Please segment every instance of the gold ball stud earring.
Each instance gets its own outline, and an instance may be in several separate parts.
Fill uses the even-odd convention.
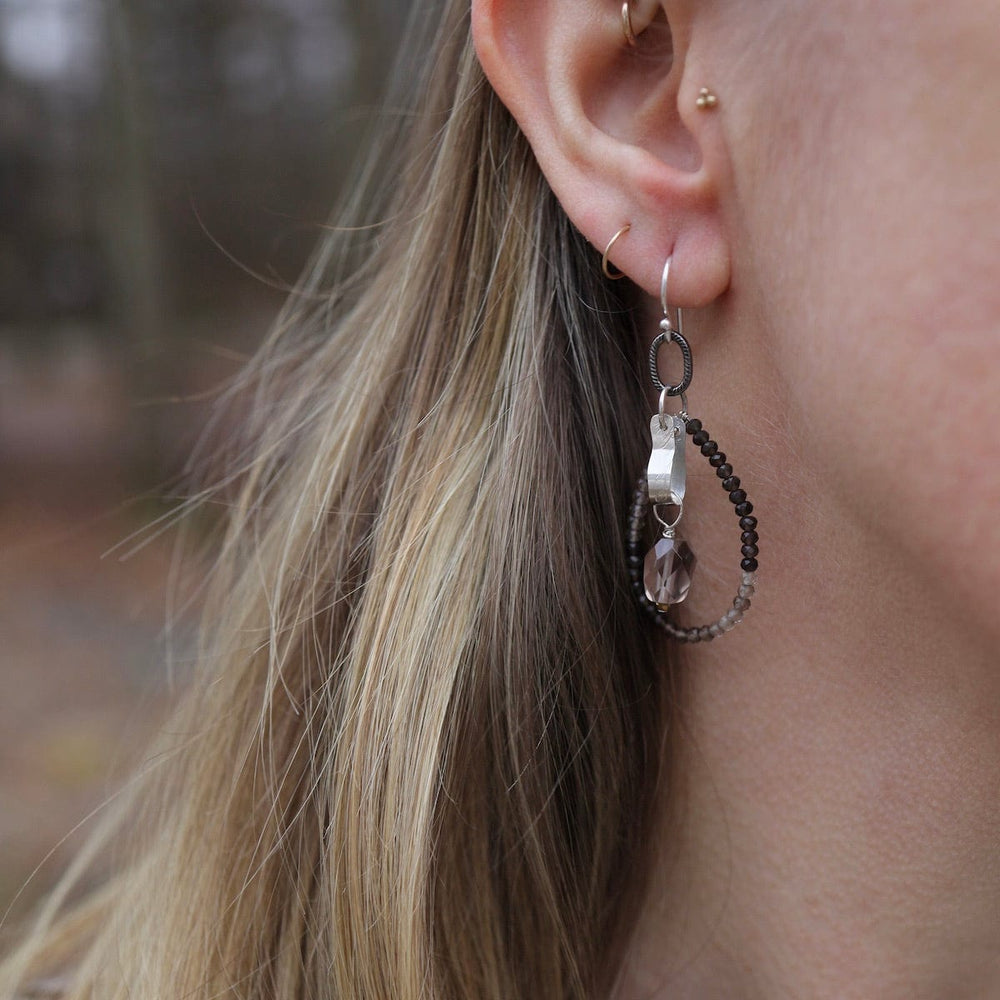
[[[706,87],[702,87],[695,102],[696,106],[702,110],[707,110],[714,109],[719,103],[718,97]]]

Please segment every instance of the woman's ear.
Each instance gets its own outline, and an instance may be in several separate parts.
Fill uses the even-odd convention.
[[[686,307],[703,305],[720,295],[729,283],[729,252],[718,207],[718,184],[727,175],[719,107],[703,108],[696,103],[703,80],[688,80],[688,43],[692,28],[681,13],[669,21],[657,0],[630,0],[628,11],[637,44],[628,43],[620,0],[472,0],[473,30],[477,52],[486,75],[523,130],[548,181],[567,214],[593,246],[602,252],[614,234],[628,223],[629,231],[614,243],[611,261],[649,294],[657,295],[664,261],[672,254],[670,303]]]

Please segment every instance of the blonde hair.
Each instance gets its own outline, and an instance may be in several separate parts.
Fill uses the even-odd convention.
[[[629,489],[642,458],[643,412],[631,312],[558,206],[515,123],[486,83],[470,43],[467,0],[448,0],[410,114],[401,114],[374,154],[375,162],[401,149],[403,166],[375,196],[369,184],[346,212],[353,225],[328,234],[303,284],[237,387],[248,408],[223,491],[232,505],[206,607],[201,671],[170,730],[182,739],[111,823],[120,831],[142,820],[142,847],[103,892],[70,916],[51,923],[58,897],[8,971],[17,979],[71,966],[70,998],[457,998],[592,997],[609,989],[634,912],[647,816],[657,780],[663,729],[661,687],[649,637],[632,603],[623,556]]]

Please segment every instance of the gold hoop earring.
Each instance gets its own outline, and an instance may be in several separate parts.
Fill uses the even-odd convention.
[[[616,232],[607,245],[602,257],[602,272],[608,279],[614,281],[619,280],[625,277],[625,273],[617,269],[617,273],[612,273],[609,266],[609,255],[614,245],[619,238],[630,231],[631,226],[627,223],[620,229]]]
[[[624,0],[621,11],[622,27],[627,44],[631,47],[636,47],[637,43],[637,38],[634,32],[631,21],[630,0]]]

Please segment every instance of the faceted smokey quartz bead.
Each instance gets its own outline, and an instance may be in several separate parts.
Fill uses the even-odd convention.
[[[688,594],[696,561],[696,557],[688,544],[682,539],[675,537],[661,537],[646,555],[644,565],[644,583],[647,598],[664,612],[671,605],[684,601]]]

